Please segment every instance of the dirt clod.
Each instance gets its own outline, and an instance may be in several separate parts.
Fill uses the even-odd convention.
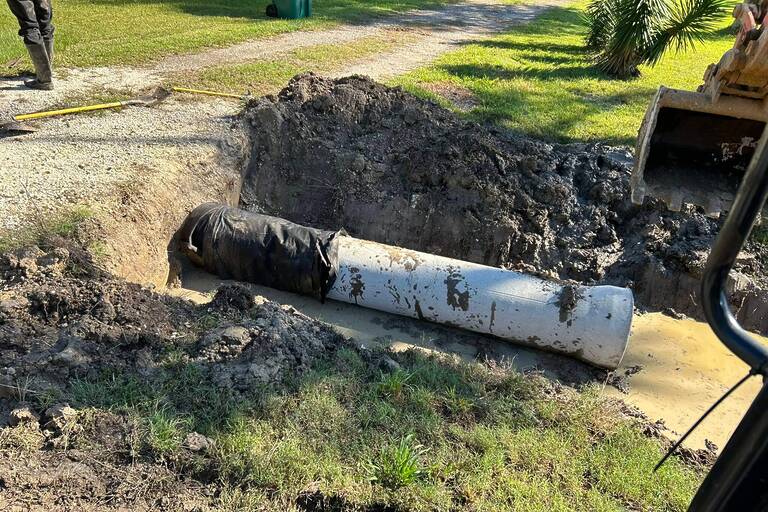
[[[193,452],[204,452],[210,449],[214,446],[214,441],[211,439],[197,432],[191,432],[184,438],[183,446],[187,449]]]
[[[8,424],[12,427],[20,425],[37,423],[39,421],[39,417],[31,407],[25,405],[15,409],[10,412]]]
[[[224,310],[229,309],[240,311],[246,311],[254,307],[255,304],[253,292],[244,286],[236,284],[228,284],[220,287],[217,291],[210,305],[211,307]]]
[[[47,409],[44,414],[45,428],[60,432],[64,431],[77,420],[78,414],[76,410],[65,403],[55,405]]]

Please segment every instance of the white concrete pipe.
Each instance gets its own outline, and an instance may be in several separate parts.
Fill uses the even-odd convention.
[[[618,367],[626,350],[633,313],[633,296],[631,290],[612,286],[584,287],[558,284],[519,273],[342,236],[338,242],[339,274],[327,298],[382,311],[448,325],[551,351],[567,354],[595,365],[611,369]]]

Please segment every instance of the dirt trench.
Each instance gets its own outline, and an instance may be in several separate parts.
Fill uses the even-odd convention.
[[[206,201],[226,201],[316,227],[348,230],[352,235],[418,250],[580,282],[632,285],[641,305],[696,315],[695,280],[719,224],[694,210],[673,215],[651,200],[639,208],[628,201],[629,154],[603,146],[562,146],[546,144],[463,121],[437,105],[359,77],[332,80],[306,75],[295,78],[279,96],[255,100],[221,135],[220,150],[205,160],[176,162],[167,173],[152,174],[130,188],[121,189],[94,228],[108,245],[108,261],[96,264],[88,254],[67,243],[53,243],[45,250],[29,249],[0,256],[0,504],[79,507],[85,510],[112,507],[177,510],[179,503],[202,510],[215,501],[214,469],[200,438],[185,439],[178,459],[160,462],[151,447],[135,445],[141,426],[124,414],[71,409],[60,397],[71,396],[73,383],[96,380],[106,372],[131,375],[152,383],[165,382],[169,362],[177,358],[200,369],[215,389],[234,394],[303,373],[315,362],[342,348],[360,349],[326,324],[238,287],[219,288],[212,300],[198,305],[152,290],[176,282],[182,263],[175,254],[174,233],[193,206]],[[762,294],[766,249],[754,243],[741,261],[731,294],[748,326],[766,332]],[[480,359],[483,340],[471,338],[464,344],[474,346]],[[442,333],[446,346],[457,343],[452,334]],[[559,358],[549,366],[567,367]]]
[[[503,130],[467,122],[435,104],[358,76],[333,80],[308,74],[295,77],[278,96],[251,101],[243,115],[251,137],[251,155],[244,172],[240,200],[243,207],[322,229],[346,229],[352,236],[430,253],[587,284],[603,283],[631,287],[641,308],[671,310],[700,319],[698,282],[720,223],[692,207],[680,213],[668,212],[661,202],[650,198],[641,207],[631,204],[629,189],[631,155],[625,150],[598,145],[555,145],[520,137]],[[768,247],[752,242],[738,263],[730,284],[730,297],[740,321],[749,329],[768,333],[768,300],[765,293]]]

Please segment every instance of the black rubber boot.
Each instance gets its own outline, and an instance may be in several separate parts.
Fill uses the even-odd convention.
[[[52,90],[53,88],[51,64],[44,43],[28,45],[26,46],[35,69],[36,79],[25,81],[24,85],[32,89],[45,90]]]

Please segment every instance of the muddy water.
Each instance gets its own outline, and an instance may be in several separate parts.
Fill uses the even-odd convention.
[[[624,369],[640,364],[644,369],[628,378],[630,389],[628,396],[614,388],[606,387],[606,393],[621,397],[642,410],[652,419],[663,419],[670,429],[682,434],[720,396],[748,372],[748,367],[722,345],[707,324],[690,320],[677,320],[658,313],[635,316],[629,347],[623,362]],[[704,440],[709,439],[722,448],[762,385],[758,378],[753,378],[738,390],[713,413],[691,436],[689,446],[696,448],[704,448]],[[767,345],[768,339],[761,338]]]
[[[635,316],[628,350],[618,375],[639,364],[643,370],[626,377],[630,392],[626,394],[609,385],[604,387],[604,394],[621,398],[639,408],[653,420],[662,419],[671,430],[682,433],[728,388],[747,372],[747,367],[724,347],[711,332],[706,324],[690,320],[677,320],[655,313]],[[489,358],[510,363],[519,370],[535,368],[554,378],[577,384],[595,382],[600,374],[590,367],[566,357],[517,346],[488,337],[333,301],[322,304],[313,299],[249,284],[259,296],[292,306],[304,314],[331,324],[340,332],[366,346],[389,346],[400,351],[412,347],[453,354],[468,360]],[[759,389],[761,383],[755,377],[729,398],[700,428],[687,443],[691,448],[703,448],[706,438],[722,448]],[[225,281],[194,268],[186,268],[182,275],[182,286],[169,291],[172,295],[184,297],[198,303],[210,301],[214,290]]]

